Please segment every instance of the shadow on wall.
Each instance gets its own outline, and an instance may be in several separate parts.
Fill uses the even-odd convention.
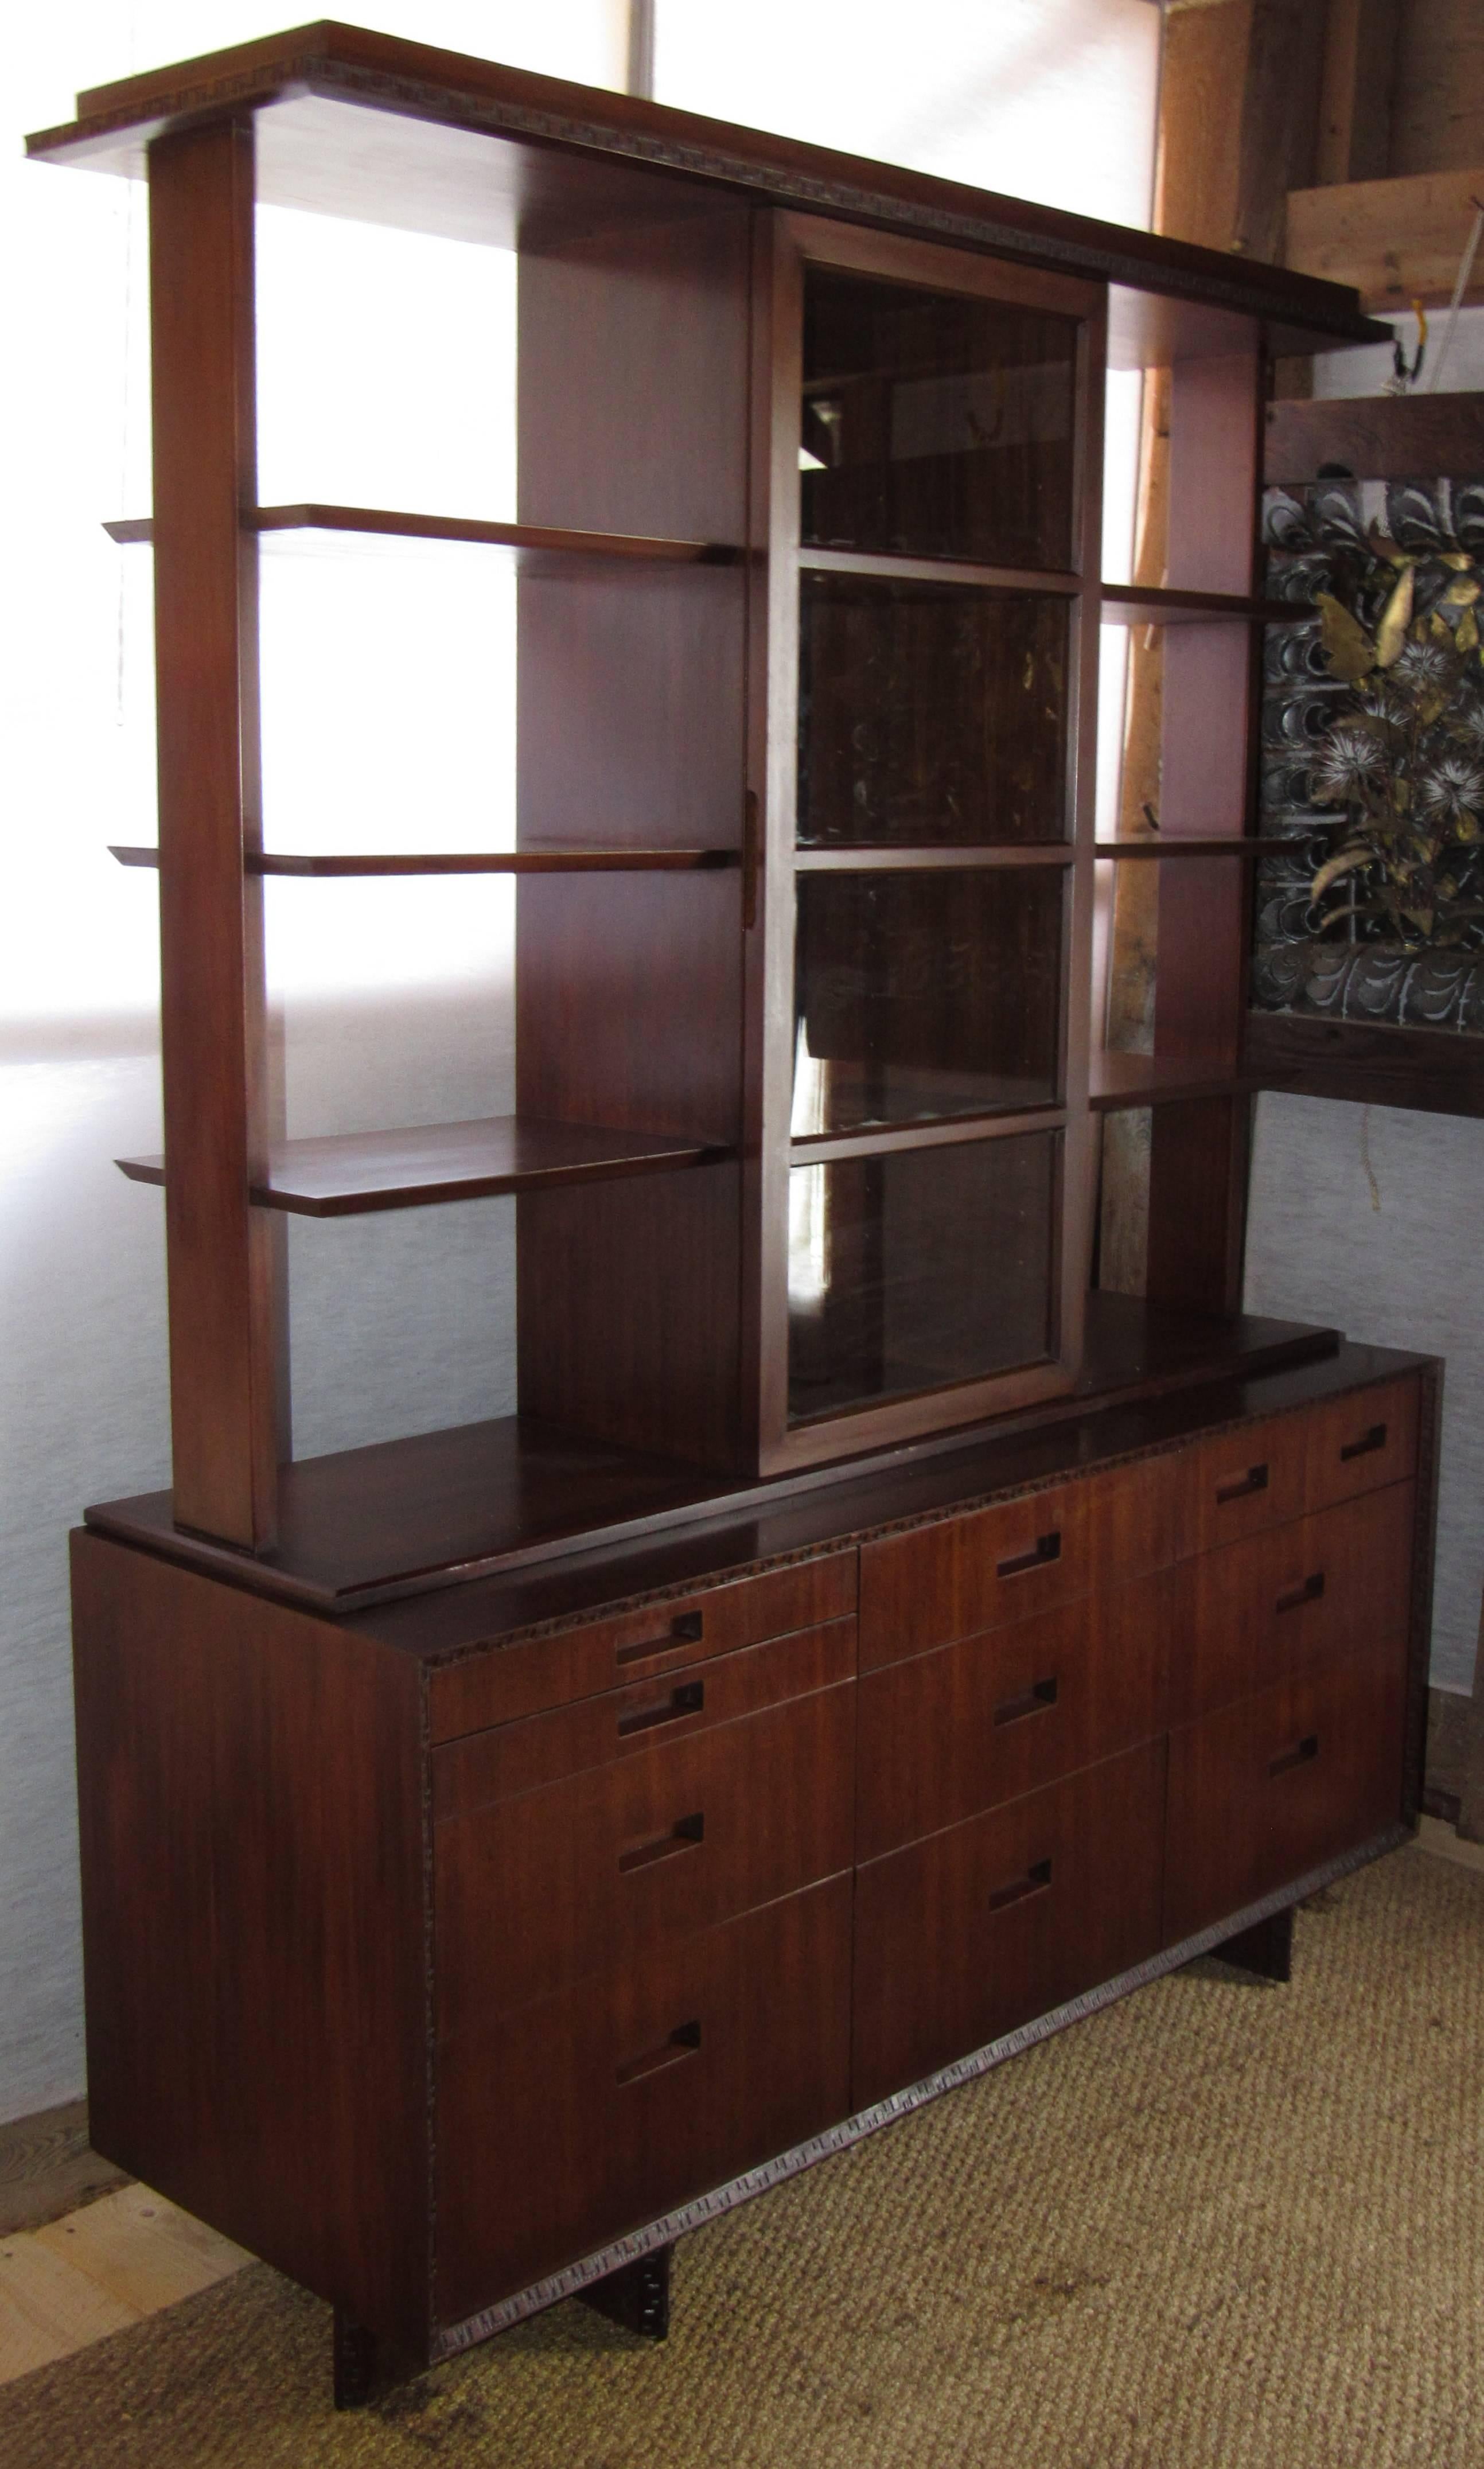
[[[1250,1311],[1338,1326],[1351,1339],[1443,1355],[1446,1367],[1431,1681],[1438,1688],[1466,1693],[1472,1688],[1484,1577],[1484,1322],[1477,1291],[1477,1229],[1484,1220],[1484,1121],[1265,1093],[1258,1101],[1248,1222],[1244,1306]]]
[[[162,1195],[118,1175],[113,1157],[160,1148],[158,1057],[153,1020],[123,1016],[12,1028],[0,1063],[0,1110],[7,1241],[0,1338],[5,1367],[5,1473],[0,1504],[0,2119],[75,2096],[82,2087],[66,1537],[87,1501],[164,1487],[170,1477]],[[496,1199],[337,1222],[290,1221],[290,1304],[294,1348],[295,1451],[303,1456],[514,1410],[514,1203]],[[295,1127],[310,1130],[452,1119],[509,1108],[511,1073],[507,989],[487,984],[296,1007],[290,1024],[289,1074]]]

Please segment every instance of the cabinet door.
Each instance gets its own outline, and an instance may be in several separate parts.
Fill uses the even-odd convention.
[[[754,988],[763,1168],[757,1258],[761,1459],[769,1470],[961,1421],[1068,1389],[1078,1364],[1085,1256],[1086,962],[1090,917],[1089,751],[1096,643],[1097,456],[1105,302],[1100,288],[786,216],[776,224],[766,370],[772,434],[766,546],[767,727],[751,752],[766,819],[762,960]]]

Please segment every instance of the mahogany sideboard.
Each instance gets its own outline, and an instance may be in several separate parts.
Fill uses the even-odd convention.
[[[1421,1778],[1438,1367],[1413,1356],[1309,1344],[1310,1360],[1227,1376],[823,1483],[773,1486],[716,1514],[599,1550],[329,1619],[98,1529],[76,1535],[74,1563],[91,2117],[101,2150],[336,2304],[341,2400],[364,2386],[373,2339],[401,2365],[445,2358],[557,2297],[588,2289],[662,2325],[665,2254],[678,2234],[1205,1949],[1258,1934],[1321,1883],[1404,1839]]]

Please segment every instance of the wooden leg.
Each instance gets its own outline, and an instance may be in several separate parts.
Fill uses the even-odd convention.
[[[1286,1984],[1291,1979],[1292,1909],[1289,1905],[1220,1944],[1213,1951],[1222,1960],[1264,1978]]]
[[[364,2406],[370,2396],[376,2374],[378,2345],[376,2336],[356,2322],[338,2304],[334,2308],[333,2343],[334,2402],[336,2411]]]
[[[670,2268],[674,2248],[667,2245],[623,2267],[577,2293],[583,2303],[631,2332],[654,2341],[663,2341],[668,2335],[670,2309]]]

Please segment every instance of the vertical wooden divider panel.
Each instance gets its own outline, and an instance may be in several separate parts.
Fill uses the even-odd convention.
[[[261,848],[256,538],[240,518],[256,500],[253,253],[254,153],[251,121],[227,122],[158,139],[150,148],[155,583],[166,1211],[175,1521],[251,1549],[271,1545],[275,1532],[278,1449],[274,1254],[267,1216],[249,1204],[249,1184],[266,1173],[267,1131],[262,880],[244,874],[244,852]]]
[[[1168,582],[1170,588],[1249,595],[1253,588],[1263,412],[1261,336],[1254,325],[1250,349],[1228,357],[1176,363],[1171,371]],[[1248,1099],[1223,1096],[1156,1107],[1152,1119],[1148,1295],[1150,1302],[1224,1315],[1240,1308],[1249,1118]],[[1255,760],[1261,638],[1253,625],[1242,623],[1172,624],[1165,630],[1161,818],[1163,829],[1185,838],[1235,836],[1248,829]],[[1240,1054],[1246,987],[1249,869],[1236,858],[1160,867],[1154,1042],[1157,1055],[1203,1059],[1235,1072]]]

